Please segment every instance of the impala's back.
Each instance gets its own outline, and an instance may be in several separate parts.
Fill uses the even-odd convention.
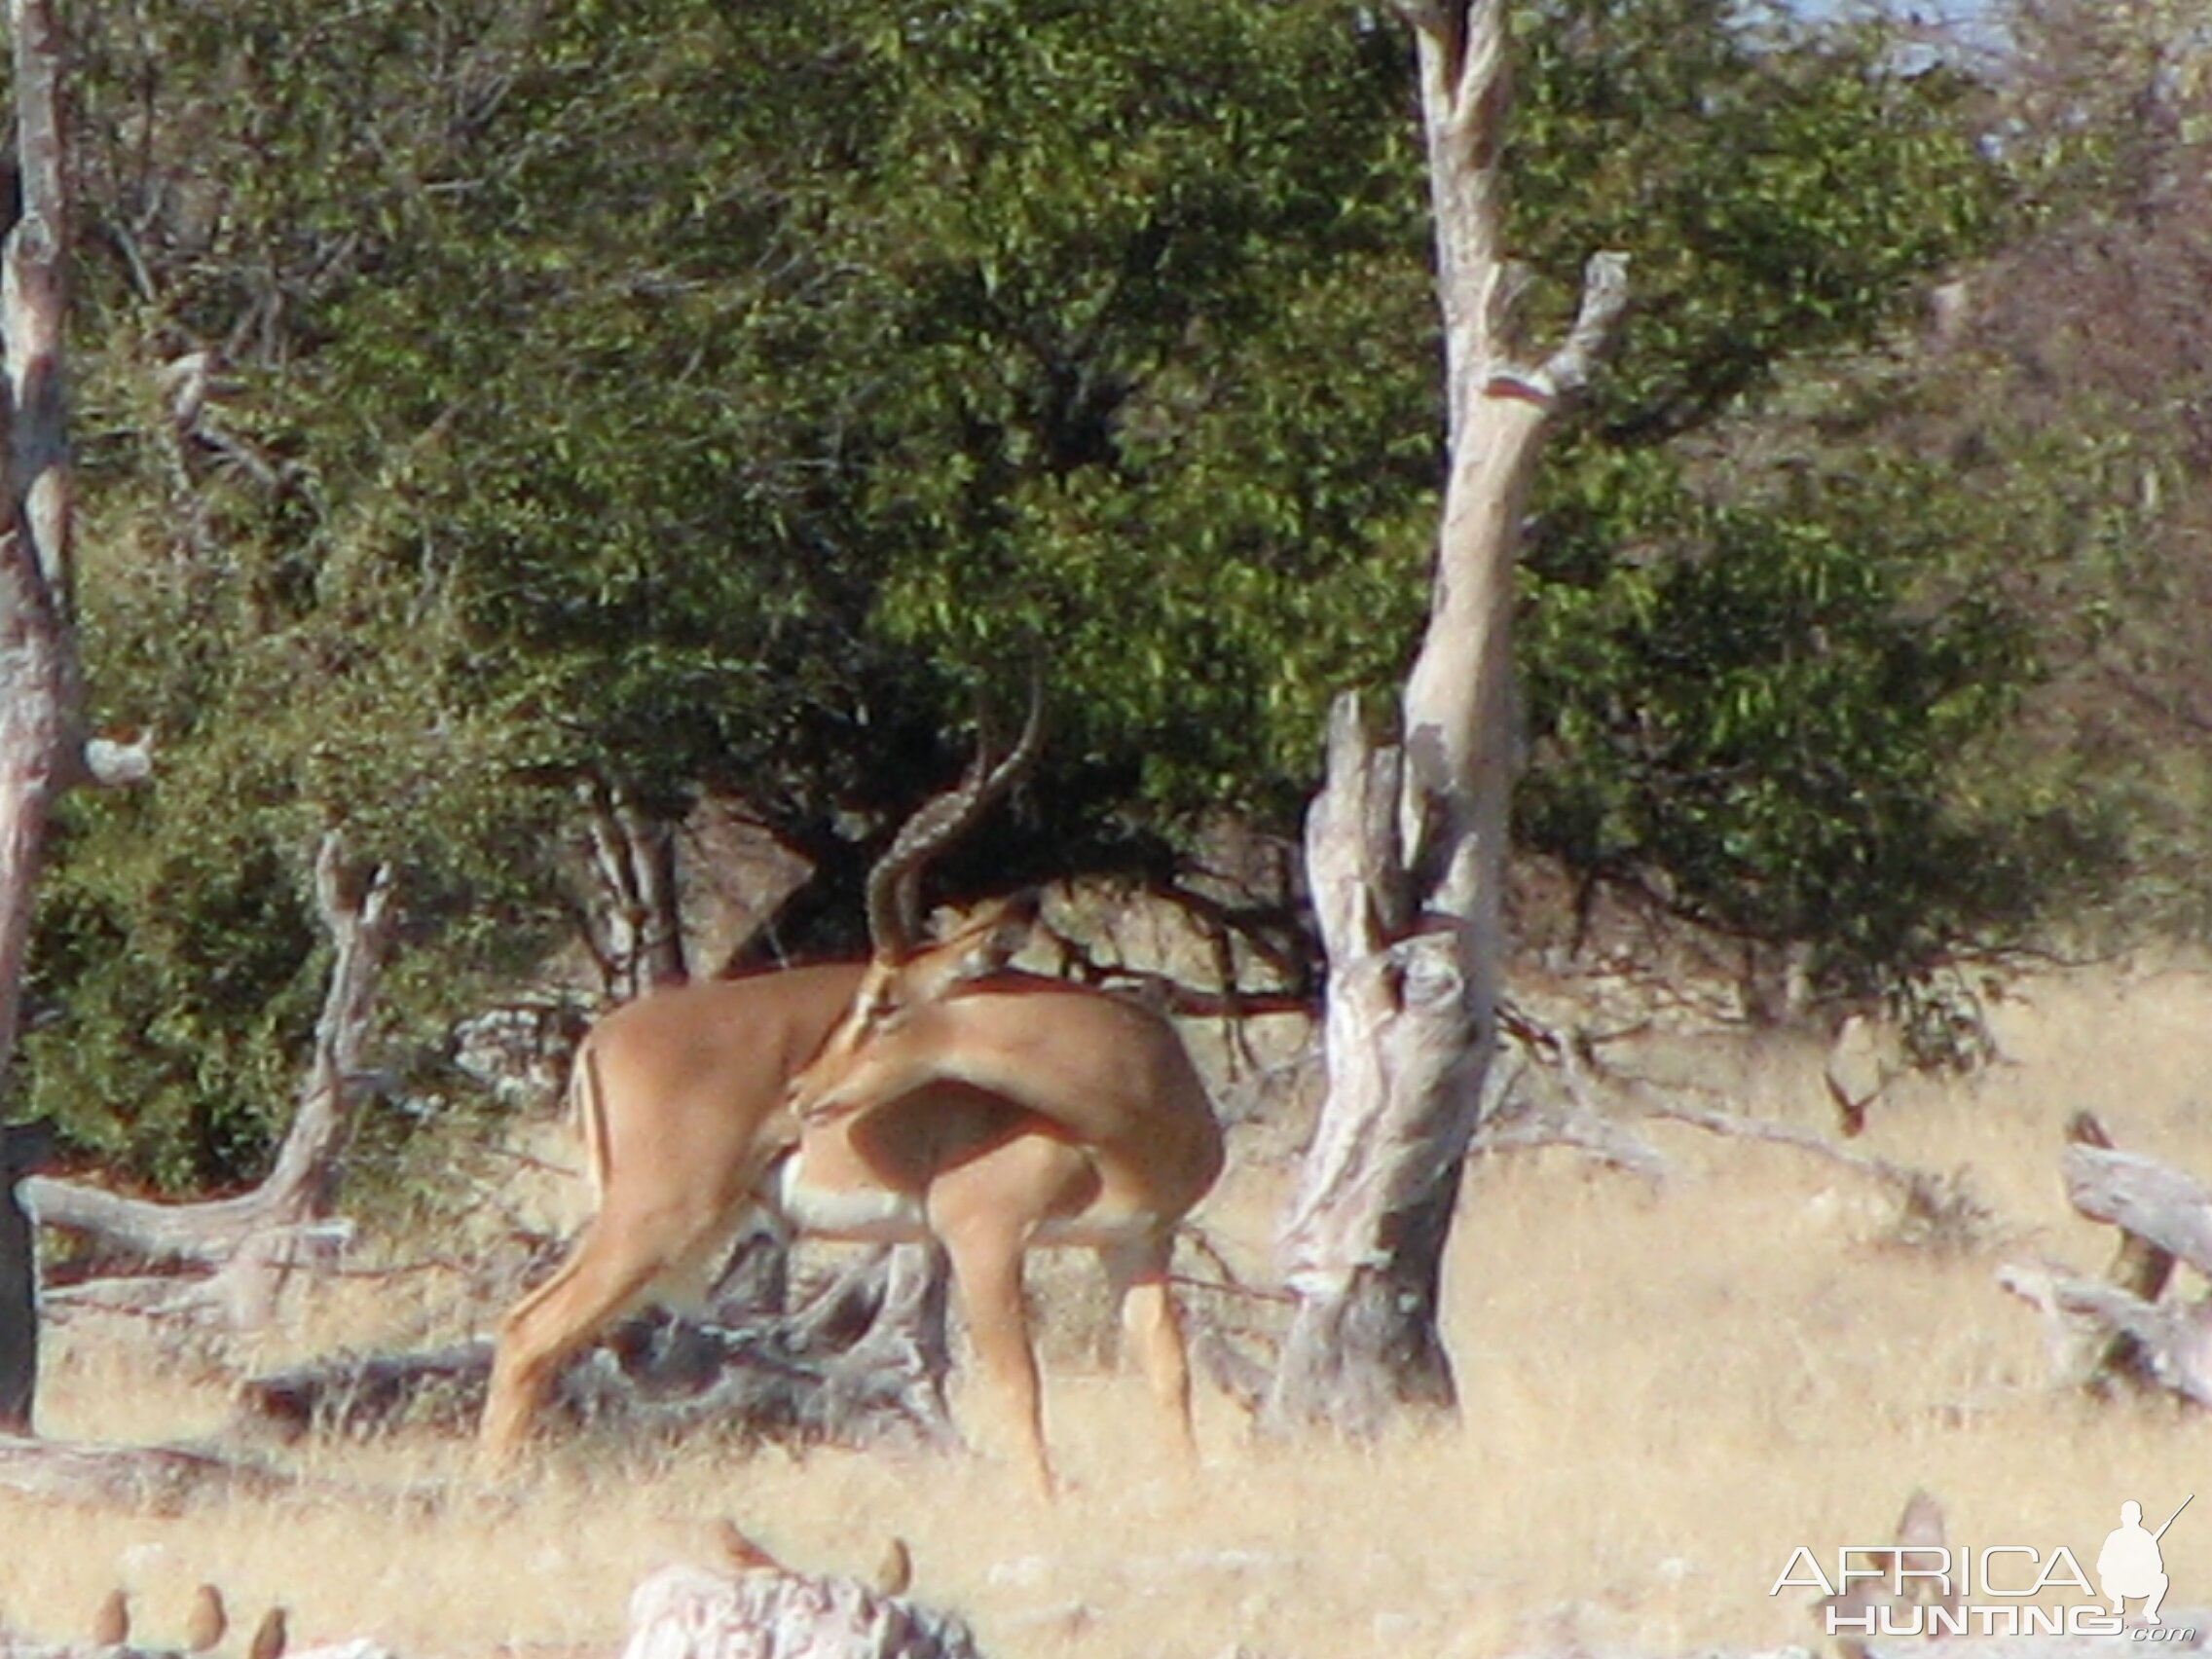
[[[1062,980],[1004,970],[974,978],[934,978],[924,959],[909,976],[878,965],[861,988],[851,1013],[793,1086],[793,1104],[814,1137],[840,1122],[872,1115],[933,1085],[956,1084],[1027,1109],[1087,1154],[1100,1185],[1093,1203],[1101,1213],[1144,1214],[1170,1226],[1204,1197],[1223,1167],[1223,1142],[1211,1104],[1180,1037],[1166,1018],[1132,999]]]
[[[612,1012],[589,1034],[578,1053],[572,1088],[598,1204],[592,1230],[615,1233],[682,1255],[650,1288],[687,1302],[699,1287],[682,1281],[708,1265],[692,1258],[717,1254],[739,1224],[766,1164],[795,1138],[795,1124],[779,1124],[789,1079],[805,1064],[849,1006],[864,970],[839,963],[661,990]]]

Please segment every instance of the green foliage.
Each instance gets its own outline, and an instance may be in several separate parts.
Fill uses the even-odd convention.
[[[2021,928],[2036,914],[2053,847],[2081,839],[2052,816],[1981,809],[1962,795],[1962,774],[2011,717],[2038,672],[2036,644],[1992,581],[2007,549],[1999,531],[1944,474],[1894,440],[1851,431],[1849,410],[1931,275],[1985,250],[2008,221],[2008,182],[1977,142],[1972,86],[1940,67],[1902,73],[1879,33],[1724,27],[1735,8],[1715,0],[1562,0],[1525,22],[1523,98],[1511,163],[1524,232],[1564,309],[1577,260],[1598,245],[1632,252],[1636,310],[1584,427],[1548,453],[1525,571],[1524,671],[1535,758],[1519,802],[1523,836],[1583,871],[1645,888],[1694,919],[1758,940],[1815,941],[1823,977],[1835,989],[1902,984],[1926,974],[1963,941]],[[1619,29],[1632,15],[1637,35],[1666,48],[1622,54]],[[1808,407],[1828,428],[1807,440],[1797,412]]]
[[[2204,764],[2212,693],[2212,424],[2202,390],[2212,325],[2193,296],[2212,278],[2212,51],[2200,8],[2165,0],[2117,7],[2064,1],[2005,9],[2020,50],[1992,90],[1995,130],[2026,195],[2025,234],[1971,273],[1972,309],[1963,350],[1939,365],[1920,441],[1943,445],[1965,493],[2015,527],[2004,588],[2042,639],[2048,675],[2027,709],[1997,788],[2007,795],[2061,796],[2099,822],[2116,850],[2100,910],[2086,917],[2102,945],[2153,933],[2200,940],[2212,933],[2212,772]]]
[[[43,892],[39,950],[26,994],[31,1019],[21,1048],[30,1110],[54,1114],[72,1142],[110,1162],[180,1186],[223,1179],[253,1163],[296,1080],[301,1032],[313,1016],[317,954],[279,856],[266,841],[219,832],[202,841],[163,841],[146,804],[125,809],[130,831],[116,838],[106,859],[95,857],[83,802],[73,802],[58,843],[55,872]]]
[[[159,728],[166,769],[146,797],[73,806],[43,925],[32,1085],[87,1146],[167,1182],[236,1179],[289,1096],[320,973],[300,866],[326,822],[400,870],[411,924],[391,1035],[427,1052],[473,994],[541,952],[569,908],[561,826],[580,780],[617,781],[673,816],[705,790],[734,792],[832,876],[958,762],[977,704],[1014,705],[1040,660],[1053,690],[1048,771],[951,879],[1162,868],[1203,818],[1228,809],[1287,833],[1311,786],[1327,698],[1399,676],[1424,614],[1440,433],[1426,211],[1402,30],[1324,0],[864,0],[830,11],[781,0],[517,8],[498,0],[382,0],[340,16],[301,0],[245,0],[220,15],[139,0],[83,19],[79,361],[89,652],[103,718]],[[1719,0],[1542,0],[1524,9],[1513,234],[1536,272],[1536,337],[1565,317],[1582,258],[1602,245],[1634,252],[1638,306],[1624,355],[1542,484],[1527,632],[1540,769],[1525,819],[1540,844],[1674,890],[1693,912],[1763,935],[1823,938],[1865,971],[1909,970],[1960,928],[2020,913],[2024,865],[1958,796],[1957,763],[2007,714],[2031,653],[1942,540],[1944,480],[1930,471],[1768,491],[1754,419],[1795,363],[1841,361],[1884,336],[1917,281],[1982,245],[2003,203],[1954,78],[1899,73],[1878,39],[1736,29]],[[193,349],[217,354],[213,401],[179,426],[160,368]]]
[[[1699,431],[1771,387],[1778,364],[1868,346],[1919,304],[1921,280],[1988,245],[2006,200],[2004,177],[1976,145],[1971,83],[1941,68],[1902,73],[1884,35],[1779,22],[1763,30],[1729,27],[1734,0],[1551,0],[1529,15],[1519,42],[1528,59],[1508,160],[1524,240],[1565,286],[1590,249],[1614,246],[1634,255],[1635,315],[1600,389],[1598,420],[1613,446],[1641,447]],[[1623,52],[1623,34],[1646,45]]]
[[[1930,591],[1965,537],[1928,468],[1904,461],[1888,473],[1804,479],[1787,501],[1714,504],[1678,495],[1669,515],[1641,514],[1648,538],[1636,557],[1579,582],[1572,571],[1597,568],[1586,550],[1554,547],[1566,576],[1533,581],[1530,694],[1546,748],[1521,802],[1532,835],[1583,869],[1657,886],[1683,914],[1753,939],[1819,941],[1825,977],[1860,991],[1929,972],[1964,940],[2027,923],[2037,912],[2044,851],[2031,819],[1973,810],[1958,789],[1963,764],[2012,713],[2034,674],[2033,645],[2016,616],[1981,587],[1931,604]]]

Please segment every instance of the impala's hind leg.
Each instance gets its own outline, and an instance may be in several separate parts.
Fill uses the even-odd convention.
[[[658,1251],[641,1251],[595,1219],[552,1277],[526,1296],[501,1321],[478,1441],[479,1463],[491,1471],[511,1467],[527,1443],[532,1422],[559,1365],[648,1288],[663,1269],[666,1257]]]
[[[1197,1452],[1193,1425],[1190,1377],[1186,1347],[1169,1282],[1170,1239],[1151,1237],[1100,1251],[1115,1297],[1119,1304],[1124,1346],[1134,1354],[1166,1423],[1176,1453],[1187,1468],[1196,1467]]]

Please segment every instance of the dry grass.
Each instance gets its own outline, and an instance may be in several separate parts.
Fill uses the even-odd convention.
[[[655,1562],[704,1554],[703,1524],[726,1513],[798,1567],[866,1572],[893,1531],[913,1541],[919,1596],[967,1610],[993,1655],[1213,1656],[1234,1641],[1282,1659],[1382,1654],[1490,1655],[1556,1640],[1661,1650],[1808,1640],[1804,1592],[1766,1593],[1794,1545],[1872,1541],[1917,1484],[1942,1496],[1956,1541],[2070,1545],[2088,1561],[2125,1496],[2162,1519],[2201,1466],[2202,1426],[2156,1406],[2092,1407],[2046,1393],[2036,1322],[1990,1282],[2001,1254],[2034,1248],[2101,1269],[2111,1240],[2067,1214],[2054,1171],[2061,1121],[2076,1105],[2096,1105],[2126,1143],[2212,1175],[2212,1124],[2202,1111],[2212,980],[2169,975],[2046,980],[1999,1012],[2008,1062],[1967,1085],[1902,1087],[1873,1114],[1869,1150],[1968,1177],[1996,1217],[1989,1237],[1947,1252],[1898,1244],[1881,1196],[1793,1152],[1659,1130],[1678,1176],[1659,1193],[1551,1152],[1481,1168],[1471,1182],[1452,1262],[1450,1337],[1468,1396],[1463,1426],[1373,1449],[1255,1447],[1227,1404],[1206,1402],[1203,1480],[1188,1489],[1168,1477],[1135,1381],[1058,1373],[1050,1380],[1054,1439],[1076,1490],[1054,1512],[1039,1511],[994,1463],[691,1451],[655,1461],[562,1447],[522,1490],[495,1496],[461,1484],[429,1514],[409,1495],[464,1470],[464,1449],[441,1441],[303,1452],[302,1468],[350,1484],[354,1498],[239,1504],[166,1523],[0,1500],[0,1623],[51,1635],[77,1633],[118,1580],[139,1593],[141,1632],[174,1639],[198,1581],[220,1580],[245,1624],[280,1598],[303,1640],[369,1633],[419,1655],[613,1643],[632,1582]],[[58,1332],[42,1410],[51,1432],[126,1440],[203,1434],[225,1416],[222,1378],[152,1364],[131,1333]],[[1816,1119],[1820,1094],[1802,1058],[1764,1052],[1738,1078],[1714,1050],[1711,1078],[1750,1109]],[[1262,1260],[1282,1173],[1245,1168],[1207,1217],[1246,1260]],[[2212,1517],[2194,1510],[2165,1540],[2177,1607],[2212,1603]],[[333,1303],[288,1348],[420,1317],[396,1283],[368,1310]]]

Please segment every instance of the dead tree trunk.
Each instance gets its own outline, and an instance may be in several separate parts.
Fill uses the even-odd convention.
[[[327,1251],[335,1180],[365,1069],[363,1054],[373,1024],[375,997],[395,926],[387,871],[380,865],[363,877],[347,868],[342,835],[333,830],[319,843],[314,875],[318,913],[334,943],[334,958],[310,1065],[294,1118],[264,1183],[236,1198],[196,1204],[161,1204],[44,1177],[25,1182],[24,1194],[40,1223],[83,1233],[144,1260],[220,1269],[211,1284],[194,1286],[184,1301],[221,1300],[234,1326],[247,1330],[267,1321],[284,1274],[310,1252]]]
[[[79,699],[68,600],[65,457],[61,447],[60,348],[64,228],[56,30],[49,8],[36,0],[18,0],[12,6],[21,211],[0,253],[0,329],[4,329],[9,392],[0,526],[0,1064],[14,1053],[19,990],[47,823],[55,796],[68,781]]]
[[[2154,1380],[2152,1358],[2138,1340],[2123,1330],[2112,1332],[2097,1330],[2086,1336],[2071,1369],[2086,1391],[2102,1395],[2122,1384],[2140,1384]],[[2172,1252],[2121,1225],[2114,1259],[2106,1277],[2121,1293],[2149,1306],[2160,1302],[2178,1261]],[[2109,1151],[2116,1150],[2108,1131],[2093,1114],[2085,1110],[2075,1113],[2067,1125],[2068,1144]],[[2069,1169],[2070,1186],[2080,1186],[2085,1172]]]
[[[313,1228],[333,1213],[338,1163],[350,1130],[382,971],[389,951],[393,926],[387,866],[378,866],[357,884],[344,866],[342,837],[334,830],[326,832],[318,848],[314,876],[318,914],[336,951],[297,1110],[261,1192],[269,1196],[265,1219],[218,1277],[234,1329],[255,1331],[268,1323],[286,1273],[308,1255],[328,1259],[333,1245],[327,1231]]]
[[[0,1124],[0,1434],[29,1434],[32,1430],[38,1357],[38,1284],[34,1231],[15,1193],[17,1180],[53,1155],[53,1136],[51,1124]]]
[[[1504,0],[1398,0],[1417,37],[1446,346],[1449,461],[1429,623],[1402,698],[1397,743],[1377,737],[1356,699],[1342,699],[1331,719],[1327,779],[1308,820],[1309,875],[1330,966],[1324,1035],[1331,1088],[1284,1232],[1285,1272],[1299,1306],[1265,1416],[1272,1426],[1325,1425],[1343,1433],[1371,1434],[1406,1408],[1451,1408],[1456,1388],[1437,1330],[1438,1272],[1493,1043],[1502,927],[1500,902],[1513,760],[1511,592],[1526,494],[1547,424],[1582,386],[1626,299],[1625,258],[1603,254],[1590,261],[1579,316],[1564,347],[1537,369],[1515,361],[1509,328],[1519,279],[1502,256],[1499,160],[1508,92]]]
[[[589,931],[605,989],[611,1000],[622,1003],[660,986],[685,983],[688,977],[677,877],[674,828],[648,811],[626,786],[594,782],[580,788],[591,841],[592,863],[607,901]]]
[[[70,493],[62,376],[67,218],[60,114],[60,35],[46,0],[11,0],[20,214],[0,250],[0,320],[8,372],[4,441],[0,441],[0,1074],[15,1053],[19,991],[48,821],[57,793],[76,783],[132,782],[147,775],[147,750],[85,741],[70,577]]]
[[[2069,1125],[2063,1167],[2069,1200],[2082,1217],[2116,1227],[2121,1237],[2106,1280],[2093,1279],[2050,1261],[2008,1262],[1998,1273],[1999,1284],[2037,1307],[2046,1318],[2054,1370],[2062,1384],[2105,1396],[2120,1385],[2170,1390],[2199,1407],[2212,1407],[2212,1299],[2191,1299],[2174,1289],[2173,1269],[2184,1264],[2200,1276],[2212,1278],[2212,1189],[2181,1170],[2149,1158],[2115,1150],[2110,1136],[2091,1115],[2081,1112]]]

